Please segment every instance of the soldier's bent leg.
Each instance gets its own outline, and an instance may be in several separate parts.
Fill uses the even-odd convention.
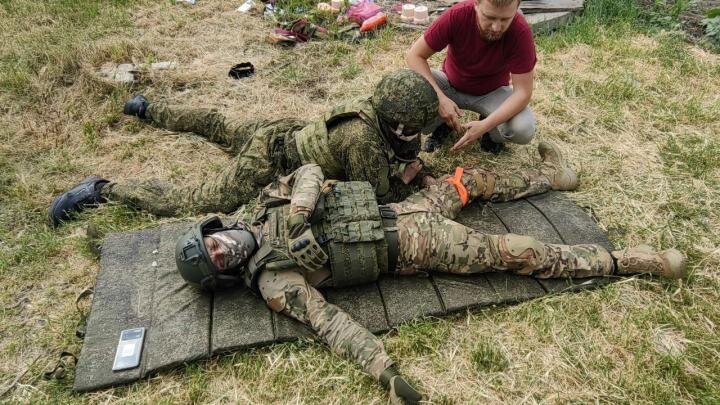
[[[146,115],[155,125],[174,131],[191,132],[202,136],[215,143],[229,149],[230,152],[236,152],[264,122],[255,120],[248,121],[230,120],[215,109],[199,108],[191,108],[170,104],[160,101],[149,104]]]
[[[480,169],[470,169],[464,170],[459,180],[467,191],[469,201],[476,199],[494,202],[502,202],[525,197],[546,192],[552,188],[548,177],[538,170],[529,169],[510,174],[501,174]],[[451,176],[446,176],[439,179],[437,183],[412,195],[400,203],[392,204],[393,208],[399,213],[414,211],[421,209],[431,212],[436,212],[448,218],[455,218],[463,207],[460,195],[456,186],[446,180]]]
[[[559,277],[585,277],[612,274],[614,268],[613,259],[605,249],[596,245],[556,245],[542,243],[530,237],[512,234],[498,235],[483,234],[435,213],[419,212],[400,215],[397,222],[400,253],[398,269],[404,273],[434,270],[458,274],[486,272],[496,270],[505,271],[542,278]]]
[[[299,271],[293,270],[271,271],[266,270],[260,275],[258,283],[261,294],[270,308],[276,312],[280,312],[308,325],[326,342],[335,353],[352,358],[369,374],[378,380],[383,372],[394,364],[387,354],[381,341],[337,306],[327,302],[319,291],[310,285]]]
[[[494,202],[502,202],[526,197],[546,192],[552,189],[557,190],[571,190],[577,187],[577,177],[574,171],[568,167],[556,145],[548,142],[542,142],[537,146],[542,162],[538,169],[527,169],[508,174],[504,174],[478,169],[466,169],[458,168],[454,176],[447,176],[440,178],[437,184],[412,195],[402,202],[393,205],[394,209],[399,213],[423,210],[440,213],[449,218],[454,218],[466,203],[475,199]]]

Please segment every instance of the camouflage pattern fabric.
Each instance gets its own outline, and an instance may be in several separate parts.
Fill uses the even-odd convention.
[[[334,352],[344,357],[352,359],[363,368],[365,372],[377,379],[383,371],[393,364],[385,350],[382,341],[351,318],[348,314],[338,307],[327,302],[319,291],[311,286],[299,270],[287,270],[275,271],[265,270],[259,277],[259,291],[269,307],[276,312],[280,312],[310,326],[318,336],[324,340]]]
[[[427,80],[419,74],[409,69],[401,69],[384,76],[376,87],[371,100],[379,116],[391,125],[403,124],[405,128],[420,131],[433,121],[436,117],[439,103],[436,92]]]
[[[486,235],[451,220],[461,211],[462,205],[456,187],[446,181],[447,175],[437,184],[413,195],[401,203],[391,204],[398,214],[397,224],[399,245],[398,272],[404,274],[432,271],[438,271],[461,274],[500,270],[541,277],[583,277],[613,273],[613,262],[608,252],[596,245],[548,245],[522,235]],[[354,359],[369,374],[377,379],[383,371],[393,364],[380,340],[338,307],[328,303],[316,288],[327,284],[332,274],[326,269],[314,272],[307,272],[298,268],[279,270],[263,268],[258,277],[258,289],[269,307],[308,325],[338,354]],[[527,170],[508,175],[473,169],[465,171],[461,179],[471,198],[492,201],[506,201],[548,191],[551,187],[552,167],[541,167],[547,174],[539,170]],[[317,165],[308,165],[271,184],[263,191],[264,203],[271,199],[290,199],[300,207],[307,208],[316,201],[322,174]],[[256,225],[254,232],[259,239],[263,235],[265,243],[275,243],[267,238],[275,227],[281,226],[285,218],[278,218],[276,224],[271,221]],[[307,199],[298,198],[306,193]]]
[[[146,111],[146,115],[150,121],[158,127],[180,132],[191,132],[204,137],[210,141],[223,147],[230,153],[237,154],[240,148],[253,134],[259,128],[264,125],[264,121],[246,121],[229,119],[215,109],[199,108],[189,108],[170,104],[161,101],[151,103]]]
[[[527,236],[511,234],[499,235],[483,234],[452,220],[459,212],[462,207],[459,195],[454,186],[443,180],[436,185],[415,194],[403,202],[391,205],[399,214],[397,222],[400,253],[397,270],[404,275],[432,270],[459,274],[495,271],[506,271],[543,278],[558,277],[585,277],[611,274],[614,269],[613,259],[605,249],[596,245],[562,245],[546,244]],[[472,199],[479,198],[488,201],[506,201],[545,192],[551,188],[549,178],[537,170],[526,170],[512,175],[503,175],[480,170],[467,170],[461,179]]]
[[[308,164],[302,166],[288,175],[277,178],[277,180],[269,184],[263,189],[259,202],[262,204],[271,204],[275,201],[284,200],[290,202],[289,214],[304,213],[308,218],[315,206],[320,194],[321,187],[324,181],[324,176],[322,170],[319,165],[313,164]]]
[[[294,140],[295,133],[307,125],[305,121],[293,119],[283,119],[275,121],[241,121],[227,119],[217,111],[209,109],[193,109],[157,102],[149,105],[148,114],[154,124],[174,131],[193,132],[204,137],[237,155],[233,163],[199,186],[179,186],[153,179],[147,180],[132,180],[122,183],[111,183],[102,189],[102,196],[108,200],[121,202],[160,216],[170,216],[216,212],[229,213],[256,197],[262,188],[280,176],[288,174],[306,162],[301,162]],[[401,162],[394,158],[394,146],[406,157],[416,158],[419,148],[419,140],[401,145],[391,145],[382,134],[358,117],[337,122],[329,131],[329,146],[336,154],[343,167],[344,175],[336,177],[340,180],[370,181],[380,202],[399,201],[418,189],[416,184],[405,185],[397,177]]]
[[[285,137],[304,126],[305,122],[293,119],[287,119],[275,121],[253,121],[233,127],[235,132],[229,133],[226,126],[217,124],[223,120],[218,118],[216,113],[206,110],[189,112],[185,109],[165,106],[161,109],[151,109],[153,119],[163,124],[169,124],[171,129],[182,130],[192,129],[217,141],[231,148],[239,141],[244,141],[233,164],[229,165],[214,177],[197,186],[178,186],[156,180],[132,180],[125,183],[110,183],[102,189],[102,195],[109,200],[121,202],[160,216],[174,216],[187,213],[231,212],[256,197],[261,189],[277,177],[301,165],[296,161],[289,169],[278,163],[274,156],[285,154],[277,149],[283,149]],[[183,120],[167,118],[176,112]],[[202,119],[207,119],[206,125],[202,125]]]

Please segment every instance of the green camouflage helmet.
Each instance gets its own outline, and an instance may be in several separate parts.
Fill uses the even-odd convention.
[[[427,126],[437,117],[439,104],[436,92],[426,79],[414,71],[407,69],[401,69],[385,75],[375,88],[371,101],[378,115],[392,127],[402,123],[405,128],[419,131]]]
[[[242,268],[231,273],[222,273],[212,262],[204,242],[203,237],[215,232],[238,228],[238,223],[226,228],[218,216],[211,216],[194,225],[177,240],[175,251],[175,258],[177,267],[181,275],[189,284],[207,291],[212,291],[218,288],[230,287],[242,283]],[[256,245],[254,239],[248,231],[248,240],[244,243],[253,251]],[[241,223],[240,229],[246,229]]]

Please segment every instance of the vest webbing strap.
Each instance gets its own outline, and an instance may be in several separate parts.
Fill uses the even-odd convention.
[[[386,240],[388,248],[388,272],[393,273],[397,271],[397,265],[399,254],[398,230],[396,224],[397,214],[389,205],[380,205],[379,207]]]

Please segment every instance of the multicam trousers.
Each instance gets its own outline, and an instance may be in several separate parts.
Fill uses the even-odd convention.
[[[578,245],[572,246],[544,244],[526,236],[514,235],[486,235],[451,220],[463,208],[456,188],[443,178],[438,184],[413,195],[401,203],[390,205],[399,213],[397,222],[400,252],[398,269],[400,273],[409,274],[420,271],[437,271],[455,273],[474,273],[495,270],[503,270],[540,277],[578,277],[608,274],[613,270],[612,258],[602,247],[591,245]],[[322,277],[315,273],[309,276],[315,280],[309,280],[301,270],[287,270],[271,271],[265,270],[259,277],[260,292],[270,308],[307,324],[338,354],[352,358],[369,374],[376,378],[393,363],[385,351],[382,342],[338,307],[327,302],[315,287],[329,272]],[[480,170],[467,170],[461,179],[472,199],[484,199],[490,201],[506,201],[548,191],[551,183],[541,171],[529,170],[510,175],[501,175]]]
[[[614,264],[609,252],[597,245],[562,245],[541,243],[532,237],[512,234],[490,235],[481,233],[452,220],[459,212],[462,206],[456,186],[441,180],[438,184],[417,193],[400,203],[390,205],[399,213],[397,222],[400,256],[398,260],[398,271],[403,274],[410,274],[419,271],[436,271],[463,274],[497,271],[505,271],[542,278],[559,277],[586,277],[611,274],[614,270]],[[551,187],[547,177],[537,170],[526,170],[510,175],[501,175],[480,170],[469,170],[461,177],[471,199],[480,198],[490,201],[506,201],[548,191]]]
[[[259,195],[260,190],[280,175],[287,174],[283,165],[278,163],[274,156],[282,153],[275,149],[283,147],[284,136],[306,126],[304,121],[289,119],[274,121],[245,121],[229,120],[217,111],[208,109],[194,109],[168,105],[162,101],[150,104],[147,114],[152,122],[161,127],[176,131],[193,132],[204,137],[226,149],[229,153],[236,154],[234,162],[199,186],[178,186],[157,180],[132,180],[125,183],[111,183],[102,190],[103,196],[112,201],[118,201],[160,216],[173,216],[184,213],[230,212]],[[297,168],[289,166],[289,172]]]

